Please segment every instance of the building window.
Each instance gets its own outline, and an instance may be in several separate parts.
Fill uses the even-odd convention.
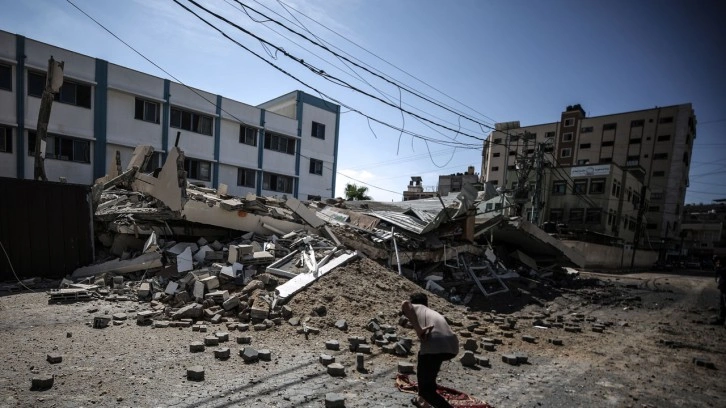
[[[591,143],[584,143],[580,144],[580,149],[589,149],[591,147]]]
[[[544,147],[544,152],[547,153],[552,153],[554,151],[554,147],[550,144],[549,144]]]
[[[632,128],[635,127],[643,127],[644,125],[644,120],[642,119],[640,120],[635,120],[631,121],[630,127]]]
[[[588,126],[586,127],[582,127],[581,129],[581,133],[589,133],[593,132],[593,128],[592,126]]]
[[[587,208],[585,214],[585,223],[588,224],[599,224],[601,223],[602,215],[602,209],[600,208]]]
[[[551,132],[545,132],[545,138],[554,138],[555,136],[555,132],[553,131],[549,131]]]
[[[63,84],[59,92],[54,95],[54,100],[58,102],[87,108],[91,108],[91,86],[67,79],[64,79]],[[46,85],[46,73],[28,72],[28,95],[37,97],[41,97]]]
[[[553,186],[552,193],[554,195],[562,195],[566,194],[566,183],[567,182],[558,180],[553,182]]]
[[[312,125],[311,136],[317,138],[321,139],[325,139],[325,125],[317,122],[312,122]]]
[[[565,158],[571,157],[572,154],[571,149],[572,148],[562,148],[561,151],[560,157]]]
[[[569,119],[565,119],[564,123],[564,127],[570,127],[574,126],[575,120],[574,118],[567,118]]]
[[[310,174],[314,174],[321,175],[323,174],[323,161],[311,158],[310,161],[309,170]]]
[[[142,169],[139,170],[143,173],[150,173],[154,172],[158,168],[162,168],[162,160],[161,162],[162,157],[161,152],[153,151],[151,156],[146,162]]]
[[[594,179],[590,180],[590,194],[603,194],[605,191],[605,187],[606,179],[602,178],[598,179]]]
[[[510,135],[509,138],[510,143],[512,142],[516,142],[520,139],[520,135]]]
[[[603,147],[607,147],[612,146],[614,145],[614,141],[603,141],[601,145]]]
[[[669,117],[663,117],[659,119],[659,123],[662,124],[672,123],[673,121],[673,117],[671,116]]]
[[[204,181],[211,181],[211,163],[212,162],[188,158],[185,157],[184,168],[187,173],[187,177],[193,179]]]
[[[612,225],[614,220],[615,220],[615,214],[614,210],[609,210],[608,215],[607,221],[607,225]]]
[[[496,152],[491,156],[496,157],[500,157],[501,153],[500,152]]]
[[[511,171],[517,170],[516,169],[516,165],[510,165],[506,167],[508,168],[507,169]]]
[[[563,142],[568,142],[572,141],[573,137],[573,133],[572,132],[568,132],[563,134],[562,139]]]
[[[617,126],[617,124],[615,123],[608,123],[603,125],[603,130],[615,130]]]
[[[256,186],[256,171],[252,169],[244,168],[238,168],[237,181],[237,186],[253,188]]]
[[[46,159],[52,159],[82,163],[90,163],[90,141],[52,134],[48,134],[46,138]],[[28,131],[28,155],[35,155],[36,132]]]
[[[249,126],[241,125],[240,124],[239,143],[246,144],[252,146],[257,146],[257,139],[258,129]]]
[[[498,171],[499,169],[499,167],[497,166],[493,166],[491,169],[491,171]]]
[[[639,156],[635,155],[633,156],[627,156],[626,162],[626,166],[637,166],[639,163]]]
[[[0,64],[0,88],[5,90],[12,91],[12,66],[4,64]]]
[[[549,217],[549,221],[551,222],[560,223],[564,221],[564,210],[560,208],[553,208],[551,209],[550,210]]]
[[[293,185],[294,181],[293,177],[281,175],[270,173],[263,173],[263,189],[267,190],[272,191],[291,194],[293,190]]]
[[[607,163],[611,163],[612,161],[612,157],[611,157],[600,158],[599,162],[603,164]]]
[[[580,159],[578,160],[577,161],[577,165],[586,165],[590,163],[590,160],[588,159]]]
[[[665,172],[663,171],[654,171],[653,173],[653,177],[663,177],[665,176]]]
[[[498,180],[492,180],[488,182],[491,183],[493,185],[498,185]]]
[[[509,156],[513,156],[516,155],[516,151],[509,151]]]
[[[284,153],[292,155],[295,154],[295,149],[296,139],[276,134],[270,132],[266,132],[265,135],[264,148],[267,149]]]
[[[586,179],[584,180],[578,180],[574,181],[573,186],[573,193],[576,194],[586,194],[588,181]]]
[[[632,138],[629,140],[629,144],[633,145],[634,144],[641,144],[641,138]]]
[[[668,158],[668,153],[657,153],[653,155],[653,160],[667,160]]]
[[[213,121],[211,116],[197,113],[179,108],[173,107],[171,109],[171,115],[170,126],[173,128],[177,128],[193,132],[210,136],[212,135],[212,125]]]
[[[663,199],[663,194],[662,192],[658,192],[656,193],[652,193],[651,195],[651,199],[654,200],[658,200]]]
[[[502,139],[500,138],[494,138],[493,140],[493,144],[500,144],[502,143]]]
[[[158,102],[154,102],[138,98],[135,98],[135,119],[141,120],[157,124],[160,123],[159,119],[160,105]]]
[[[12,129],[14,128],[7,126],[0,126],[0,152],[12,153],[12,133],[13,135]]]
[[[569,210],[569,220],[567,220],[571,223],[580,224],[583,222],[584,210],[583,208],[573,208]]]
[[[611,195],[619,198],[621,190],[621,185],[619,182],[615,181],[612,184]]]

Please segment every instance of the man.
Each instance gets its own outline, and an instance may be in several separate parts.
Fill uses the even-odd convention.
[[[417,366],[418,393],[419,397],[412,400],[415,405],[421,407],[424,401],[436,408],[450,408],[451,406],[443,397],[436,392],[437,387],[436,380],[443,361],[450,360],[458,354],[459,348],[458,338],[453,332],[443,316],[439,313],[429,308],[426,293],[415,293],[410,296],[410,300],[402,302],[402,312],[412,325],[421,343]]]
[[[716,258],[714,263],[714,267],[716,275],[716,280],[718,284],[719,294],[719,317],[717,321],[718,324],[724,324],[726,321],[726,268],[723,267],[720,258]]]

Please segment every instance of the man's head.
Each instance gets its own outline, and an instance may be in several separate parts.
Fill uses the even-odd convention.
[[[421,292],[418,292],[411,295],[410,294],[410,299],[409,299],[412,304],[417,304],[421,305],[428,306],[428,300],[427,295]]]

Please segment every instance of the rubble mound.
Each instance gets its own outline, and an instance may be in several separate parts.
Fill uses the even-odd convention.
[[[337,319],[345,319],[351,328],[364,328],[373,317],[390,324],[395,324],[399,314],[401,303],[409,298],[410,294],[424,290],[416,284],[368,258],[360,258],[323,276],[300,293],[296,294],[287,304],[299,318],[310,316],[309,324],[322,328],[333,327]],[[453,319],[459,319],[463,311],[437,295],[427,292],[430,307]],[[321,316],[317,311],[322,304],[327,311]]]

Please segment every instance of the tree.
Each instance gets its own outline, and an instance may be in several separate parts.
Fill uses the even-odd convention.
[[[362,186],[357,186],[356,184],[352,184],[348,183],[345,188],[345,192],[346,200],[350,201],[357,200],[372,200],[372,198],[366,194],[368,190],[368,187]]]

